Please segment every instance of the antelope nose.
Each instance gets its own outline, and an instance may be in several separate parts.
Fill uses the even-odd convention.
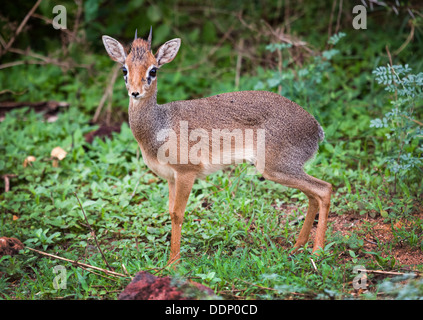
[[[139,92],[132,92],[131,95],[136,98],[139,94]]]

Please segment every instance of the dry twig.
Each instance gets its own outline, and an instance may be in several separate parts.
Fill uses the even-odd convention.
[[[36,60],[17,60],[19,61],[14,61],[6,63],[0,65],[0,70],[3,69],[19,65],[26,64],[37,64],[42,65],[46,64],[45,62]]]
[[[104,269],[84,263],[73,260],[68,259],[58,256],[41,251],[28,247],[24,247],[27,249],[46,256],[56,259],[69,262],[73,264],[75,266],[83,268],[88,268],[103,272],[109,275],[117,277],[122,277],[127,278],[128,276],[126,275]]]
[[[334,13],[336,6],[337,0],[333,0],[332,7],[330,15],[328,30],[328,40],[332,35],[332,25]]]
[[[414,37],[415,26],[412,20],[410,20],[411,30],[409,35],[406,40],[398,49],[393,52],[394,55],[398,55],[409,43]]]
[[[310,258],[312,265],[315,271],[318,272],[317,266],[316,265],[313,259],[311,258]]]
[[[90,68],[90,66],[85,64],[79,64],[75,63],[71,60],[72,61],[60,61],[56,59],[49,57],[44,56],[27,50],[23,50],[16,48],[9,48],[9,52],[31,57],[38,60],[26,60],[14,61],[0,65],[0,70],[5,68],[23,64],[38,64],[42,65],[49,64],[53,64],[65,69],[68,69],[76,67],[85,68]]]
[[[11,38],[4,48],[4,53],[7,52],[14,42],[16,38],[22,30],[31,16],[33,14],[40,4],[42,0],[38,0],[24,18],[21,23],[16,30],[14,35]]]
[[[31,15],[33,16],[31,17],[37,18],[44,21],[47,24],[53,24],[53,19],[48,18],[40,14],[35,13]],[[73,32],[72,32],[67,29],[60,29],[60,31],[65,32],[68,36],[72,37],[73,36]]]
[[[92,122],[95,123],[97,122],[100,115],[101,111],[104,106],[107,99],[110,98],[110,104],[112,100],[113,88],[113,87],[116,81],[118,72],[120,70],[120,66],[116,65],[112,70],[111,77],[109,82],[101,99],[94,115]]]
[[[88,220],[82,205],[76,193],[74,192],[75,197],[76,197],[81,208],[83,214],[87,223],[88,227],[89,228],[94,239],[97,247],[104,261],[109,269],[109,270],[113,271],[113,269],[108,263],[100,246],[97,240],[97,238],[95,232],[92,228],[88,221]]]
[[[233,23],[228,29],[225,34],[221,37],[218,43],[211,49],[208,52],[200,61],[194,64],[184,67],[182,67],[176,71],[181,72],[197,68],[198,66],[202,65],[210,59],[214,54],[223,44],[229,37],[233,29]]]
[[[264,290],[277,291],[279,290],[272,288],[268,287],[264,287],[256,284],[245,281],[241,279],[238,278],[236,279],[246,284],[254,286]]]
[[[26,89],[22,91],[18,92],[8,89],[5,89],[0,91],[0,95],[8,93],[10,93],[14,95],[21,95],[27,92],[27,89]]]
[[[336,27],[335,32],[336,35],[339,31],[340,26],[340,22],[342,10],[343,4],[343,0],[340,0],[338,12]]]
[[[6,174],[2,176],[4,180],[5,184],[5,192],[8,192],[10,189],[10,182],[9,178],[14,178],[18,176],[15,174]]]
[[[419,271],[410,271],[409,273],[397,272],[390,271],[374,270],[361,269],[357,269],[358,271],[366,273],[377,274],[392,276],[398,276],[405,275],[409,275],[413,273],[417,276],[421,276],[423,273]]]

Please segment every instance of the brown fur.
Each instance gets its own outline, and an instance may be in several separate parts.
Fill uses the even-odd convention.
[[[313,252],[323,247],[331,194],[331,184],[305,174],[302,167],[317,151],[319,142],[325,137],[322,128],[312,116],[297,104],[275,93],[260,91],[230,92],[196,100],[178,101],[157,105],[157,80],[155,79],[148,85],[145,80],[147,72],[151,66],[159,67],[173,60],[179,48],[180,39],[170,40],[161,47],[155,55],[149,50],[148,42],[138,39],[133,42],[131,52],[124,60],[128,68],[128,94],[137,91],[143,96],[139,99],[130,98],[129,107],[129,121],[131,129],[140,146],[144,161],[156,173],[168,181],[169,189],[169,208],[172,224],[170,264],[179,259],[181,228],[186,205],[193,184],[195,180],[223,167],[223,165],[211,165],[204,157],[198,165],[191,162],[182,164],[181,160],[182,144],[186,142],[184,148],[191,148],[197,141],[182,141],[181,121],[186,121],[190,132],[200,127],[211,138],[213,129],[230,130],[239,129],[244,132],[249,129],[265,129],[265,166],[262,173],[265,178],[302,191],[309,197],[309,207],[306,218],[295,247],[298,248],[307,242],[316,213],[320,211],[317,232]],[[164,141],[157,141],[157,133],[164,129],[171,129],[178,134],[178,162],[161,164],[157,154]],[[108,37],[103,38],[107,50],[114,61],[122,61],[124,57],[116,57],[114,52],[120,52],[117,41]],[[249,160],[257,158],[259,152],[257,144],[253,143],[254,149]],[[259,138],[254,137],[254,143]],[[233,153],[235,148],[231,146]]]

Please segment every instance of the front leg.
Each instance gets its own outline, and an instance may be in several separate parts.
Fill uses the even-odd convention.
[[[175,181],[173,180],[168,180],[169,196],[169,213],[171,213],[173,209],[175,197]]]
[[[176,173],[176,177],[174,185],[174,193],[175,195],[173,203],[173,207],[170,213],[172,226],[171,233],[171,250],[168,265],[173,263],[177,264],[180,257],[180,253],[181,231],[186,205],[193,185],[196,177],[196,173]],[[171,189],[172,188],[170,183],[169,185]]]

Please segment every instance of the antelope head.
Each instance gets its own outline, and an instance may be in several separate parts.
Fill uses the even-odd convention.
[[[103,43],[111,59],[121,64],[124,78],[129,97],[134,100],[138,100],[150,97],[157,92],[157,73],[161,66],[172,61],[175,57],[180,47],[181,40],[178,38],[168,41],[159,48],[156,54],[153,54],[151,49],[152,29],[151,29],[147,40],[137,37],[137,30],[135,33],[135,38],[132,43],[128,55],[122,44],[113,38],[106,35],[102,36]]]

